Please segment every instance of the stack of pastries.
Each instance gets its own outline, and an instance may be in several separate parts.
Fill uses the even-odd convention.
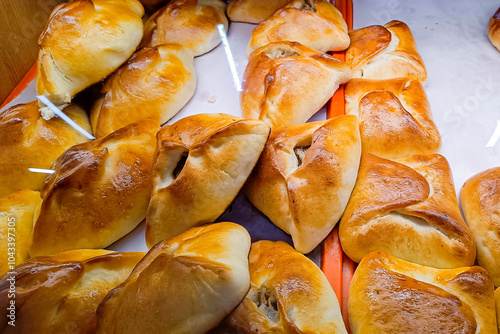
[[[0,167],[0,251],[0,293],[0,333],[43,333],[494,333],[500,326],[495,312],[500,313],[500,269],[500,167],[474,175],[463,187],[459,198],[465,218],[461,215],[449,164],[438,152],[441,142],[423,86],[428,75],[408,25],[398,20],[349,32],[340,12],[326,0],[261,1],[181,0],[77,0],[56,7],[40,38],[37,90],[98,139],[89,141],[35,101],[0,112],[0,151],[7,160]],[[226,10],[230,20],[257,24],[246,49],[249,59],[240,96],[242,118],[224,114],[198,114],[164,125],[189,102],[196,89],[195,59],[219,45],[218,24],[228,29]],[[306,255],[318,247],[338,223],[341,246],[349,258],[360,263],[351,283],[348,304],[348,323],[344,323],[337,297],[328,279]],[[274,224],[291,236],[293,245],[267,240],[256,241],[243,226],[230,222],[216,222],[241,192]],[[109,251],[104,249],[132,231],[145,219],[147,253]],[[306,123],[344,83],[346,114],[324,121]],[[90,113],[73,103],[73,97],[94,84]],[[29,166],[54,170],[46,177],[28,172]],[[12,282],[15,282],[15,328],[12,324]],[[345,51],[345,62],[333,57],[327,51]],[[157,9],[146,21],[144,7]]]
[[[353,79],[345,85],[346,114],[358,116],[362,150],[362,156],[356,183],[339,225],[339,236],[343,250],[354,262],[360,262],[350,286],[347,312],[352,333],[495,333],[497,328],[494,294],[495,269],[500,266],[499,257],[494,255],[500,240],[493,207],[498,207],[498,174],[488,171],[468,181],[462,190],[461,203],[466,220],[462,219],[449,164],[445,158],[437,153],[441,143],[440,135],[434,123],[423,85],[428,76],[408,25],[398,21],[392,21],[383,26],[376,26],[350,31],[351,44],[346,53],[346,60],[351,66]],[[479,264],[483,267],[476,266],[476,243]]]
[[[244,117],[263,120],[274,129],[292,125],[302,124],[322,108],[325,103],[331,98],[340,85],[346,83],[352,76],[349,65],[325,52],[346,50],[350,43],[346,24],[341,14],[332,4],[325,0],[294,0],[282,7],[264,21],[259,23],[252,33],[247,49],[249,61],[243,76],[243,90],[240,97],[242,113]],[[243,6],[244,1],[236,1],[234,6]],[[244,7],[249,16],[254,8]]]

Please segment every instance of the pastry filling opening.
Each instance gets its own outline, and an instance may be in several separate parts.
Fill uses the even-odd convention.
[[[183,169],[187,162],[189,155],[189,150],[176,149],[176,150],[169,151],[163,159],[166,159],[167,163],[164,169],[157,175],[156,180],[156,188],[165,188],[171,185],[175,180],[181,173]]]
[[[267,317],[271,320],[275,321],[279,321],[279,315],[277,301],[276,296],[272,292],[272,291],[266,288],[261,288],[254,297],[253,301],[257,306],[260,311]]]
[[[310,147],[310,145],[308,146],[298,146],[294,147],[294,152],[297,159],[297,168],[301,166],[305,157],[307,151]]]
[[[289,57],[296,57],[301,55],[297,52],[291,49],[277,48],[275,48],[270,50],[265,54],[271,59],[275,59]]]
[[[173,171],[173,178],[175,179],[178,177],[185,165],[188,157],[188,152],[184,152],[181,157]]]
[[[300,3],[298,3],[294,4],[294,7],[301,10],[307,10],[315,12],[317,12],[317,9],[313,1],[311,0],[304,0]]]

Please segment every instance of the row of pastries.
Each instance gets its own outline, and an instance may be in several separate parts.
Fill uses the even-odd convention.
[[[56,7],[41,37],[37,89],[98,138],[89,142],[35,101],[0,112],[0,152],[6,158],[0,178],[2,245],[7,255],[9,217],[15,217],[17,230],[15,274],[8,258],[2,259],[0,285],[1,331],[7,333],[208,333],[348,333],[397,333],[402,332],[457,333],[496,333],[494,285],[499,286],[500,239],[496,209],[500,201],[498,169],[486,171],[468,180],[460,195],[466,223],[461,215],[448,162],[439,154],[440,140],[423,87],[427,74],[408,26],[398,21],[348,32],[339,10],[325,1],[232,1],[226,9],[230,20],[257,23],[248,45],[248,62],[240,98],[243,118],[222,114],[199,114],[164,126],[191,98],[197,86],[193,58],[211,50],[219,43],[216,24],[228,25],[224,1],[175,0],[160,8],[142,25],[143,7],[137,0],[79,0]],[[340,240],[345,253],[358,264],[349,295],[349,325],[344,324],[335,293],[318,267],[303,255],[318,247],[339,221]],[[227,209],[242,189],[253,205],[293,239],[294,248],[282,242],[254,241],[243,227],[229,222],[211,224]],[[148,254],[102,251],[134,229],[145,218]],[[329,100],[340,85],[345,83],[346,115],[320,122],[304,123]],[[90,115],[71,101],[77,93],[101,81]],[[16,278],[16,328],[8,325],[9,277]],[[51,168],[56,172],[46,177],[27,172],[28,167]],[[347,50],[345,63],[325,52]],[[500,304],[500,289],[495,296]]]
[[[444,157],[437,153],[442,143],[423,88],[427,75],[409,28],[403,22],[393,21],[383,26],[368,27],[350,32],[350,45],[346,52],[346,61],[350,66],[352,79],[345,86],[346,114],[357,116],[362,150],[356,182],[346,206],[338,205],[341,216],[339,234],[342,248],[351,259],[361,263],[354,278],[349,299],[349,317],[351,330],[356,333],[443,332],[495,332],[493,287],[497,285],[495,272],[499,265],[497,251],[499,243],[498,221],[493,213],[498,206],[497,177],[494,169],[480,174],[468,182],[461,193],[462,206],[469,227],[462,218],[456,196],[450,166]],[[314,238],[310,229],[326,221],[321,214],[338,204],[342,194],[337,190],[337,198],[327,197],[320,187],[311,187],[318,178],[323,186],[334,178],[323,171],[298,179],[295,174],[304,173],[308,165],[301,166],[292,173],[277,162],[282,150],[286,150],[284,135],[291,127],[275,130],[274,123],[270,143],[275,133],[280,133],[279,148],[270,148],[275,155],[274,161],[266,155],[267,146],[256,169],[257,177],[248,183],[247,194],[252,202],[276,224],[291,234],[298,250],[307,252],[313,248],[304,249],[300,238],[310,240]],[[311,150],[309,157],[317,169],[323,160],[313,147],[318,137],[293,148],[299,161],[303,163],[304,147]],[[327,202],[315,206],[295,194],[308,187],[315,190],[307,192],[308,198],[320,197]],[[284,211],[271,203],[285,189],[287,199],[278,201],[289,205]],[[378,295],[382,292],[375,287],[377,281],[382,281],[389,296],[374,297],[372,287]],[[289,101],[289,97],[271,95],[271,106]],[[406,269],[394,275],[395,269],[383,266],[389,260]],[[479,289],[484,296],[464,296],[461,290]],[[281,57],[296,61],[297,52],[282,52]],[[465,282],[457,291],[453,291],[455,275]],[[459,298],[462,310],[443,301]],[[423,279],[435,268],[440,268],[436,279]],[[260,118],[266,121],[273,113],[261,111]],[[268,24],[278,12],[282,21],[287,16],[278,11],[262,25]],[[476,260],[476,240],[479,264],[488,270],[473,266]],[[345,167],[349,166],[349,160],[339,153]],[[280,189],[279,181],[283,176],[287,186]],[[295,96],[303,97],[304,90],[297,89]],[[433,314],[423,306],[432,303]],[[449,275],[451,279],[438,282],[440,277]],[[436,284],[440,288],[434,291],[427,284]],[[350,148],[350,158],[356,157],[356,151]],[[249,68],[252,62],[257,51],[250,55]],[[461,314],[449,320],[446,314]],[[264,178],[273,172],[272,182]],[[414,310],[422,307],[426,310],[419,314]],[[441,293],[444,299],[435,298],[435,293]],[[452,271],[459,266],[468,270]],[[410,283],[397,284],[402,279]],[[306,204],[305,209],[295,203]],[[347,169],[340,175],[348,176]],[[469,185],[475,178],[476,186]],[[478,187],[479,182],[489,186]],[[267,99],[260,106],[267,106]],[[291,130],[290,137],[297,136]],[[374,275],[372,281],[367,272]],[[494,199],[484,200],[487,195]],[[265,189],[259,193],[258,186]],[[412,284],[421,285],[415,289]],[[416,300],[414,294],[422,297]]]

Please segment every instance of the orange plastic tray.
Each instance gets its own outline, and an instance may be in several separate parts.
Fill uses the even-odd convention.
[[[344,254],[340,244],[338,232],[338,227],[336,227],[324,242],[323,248],[321,268],[325,274],[336,294],[340,304],[344,321],[348,329],[349,327],[347,308],[347,301],[350,284],[355,268],[355,263]],[[342,85],[333,96],[327,108],[327,117],[331,118],[345,114],[345,103],[344,88]],[[333,0],[332,2],[342,14],[350,31],[353,27],[353,17],[352,0]],[[341,60],[345,60],[345,52],[335,52],[334,56]]]
[[[2,108],[13,100],[24,91],[31,82],[35,79],[37,70],[37,66],[36,63],[35,63],[15,88],[7,98],[2,104],[0,107],[0,109]]]

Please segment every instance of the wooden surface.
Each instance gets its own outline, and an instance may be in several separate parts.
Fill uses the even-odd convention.
[[[4,101],[36,61],[38,53],[38,48],[37,41],[53,8],[65,0],[0,0],[0,71],[2,80],[0,86],[0,105]]]

